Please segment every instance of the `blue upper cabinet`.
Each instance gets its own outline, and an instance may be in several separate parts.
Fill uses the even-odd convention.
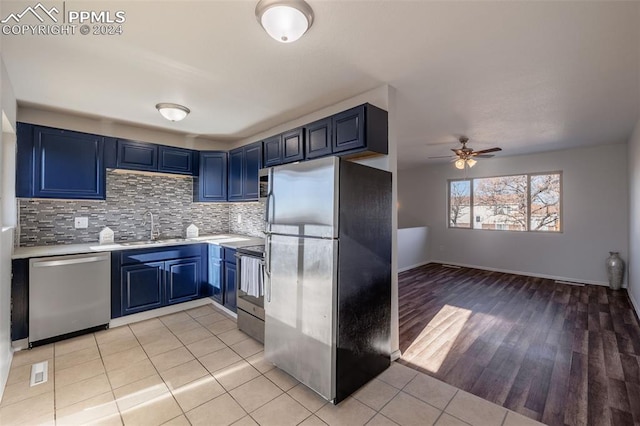
[[[243,147],[229,151],[228,164],[228,201],[239,201],[243,200],[243,174],[244,152]]]
[[[339,155],[350,154],[358,154],[366,151],[371,153],[388,154],[388,115],[386,111],[369,104],[364,104],[357,107],[339,113],[331,117],[332,125],[332,152]]]
[[[304,160],[305,151],[304,150],[304,132],[302,128],[298,128],[289,131],[282,134],[282,163],[284,164]]]
[[[154,144],[120,139],[117,142],[117,168],[147,171],[158,171],[158,146]]]
[[[262,165],[262,142],[257,142],[243,147],[244,153],[244,164],[243,176],[244,180],[243,185],[243,200],[259,200],[259,170]]]
[[[100,136],[22,123],[18,123],[17,144],[18,148],[16,168],[16,196],[23,197],[73,199],[105,199],[104,138]]]
[[[159,145],[158,148],[158,171],[169,173],[192,175],[194,174],[194,151],[188,149]]]
[[[229,151],[228,188],[228,201],[247,201],[258,200],[259,196],[259,170],[262,166],[262,141],[260,141]]]
[[[332,132],[331,123],[331,118],[326,118],[305,126],[306,139],[305,158],[309,159],[321,157],[332,154],[332,147],[331,136]]]
[[[199,153],[199,171],[194,180],[194,202],[227,201],[227,153],[219,151],[204,151]]]
[[[196,162],[197,159],[195,151],[187,149],[175,147],[122,139],[106,138],[106,167],[111,168],[156,172],[190,175],[194,175],[197,171]]]
[[[282,135],[278,135],[267,139],[263,141],[263,161],[264,167],[269,167],[276,166],[282,164]]]
[[[304,132],[302,128],[297,128],[276,136],[263,140],[263,167],[270,167],[293,162],[304,160]]]

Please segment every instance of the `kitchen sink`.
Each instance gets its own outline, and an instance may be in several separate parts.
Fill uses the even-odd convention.
[[[174,238],[172,239],[150,240],[136,241],[126,242],[120,243],[120,245],[125,246],[133,246],[148,245],[179,242],[183,242],[186,240],[182,238]]]

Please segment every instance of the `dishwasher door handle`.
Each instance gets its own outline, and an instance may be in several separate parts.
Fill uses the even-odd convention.
[[[34,262],[31,266],[40,268],[45,267],[65,266],[67,265],[87,263],[91,263],[109,260],[109,256],[92,256],[90,257],[82,257],[70,259]]]

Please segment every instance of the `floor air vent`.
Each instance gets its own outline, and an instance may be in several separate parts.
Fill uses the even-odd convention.
[[[48,361],[44,361],[44,362],[33,364],[31,368],[30,386],[35,386],[47,382],[48,378]]]
[[[456,265],[444,264],[441,265],[441,266],[446,268],[457,269],[461,269],[461,267]]]

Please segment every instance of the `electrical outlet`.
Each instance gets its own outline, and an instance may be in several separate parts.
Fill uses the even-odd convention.
[[[237,223],[240,224],[242,223],[242,215],[239,213],[237,216]]]
[[[84,229],[88,228],[88,217],[76,217],[75,220],[75,224],[74,222],[75,229]]]

